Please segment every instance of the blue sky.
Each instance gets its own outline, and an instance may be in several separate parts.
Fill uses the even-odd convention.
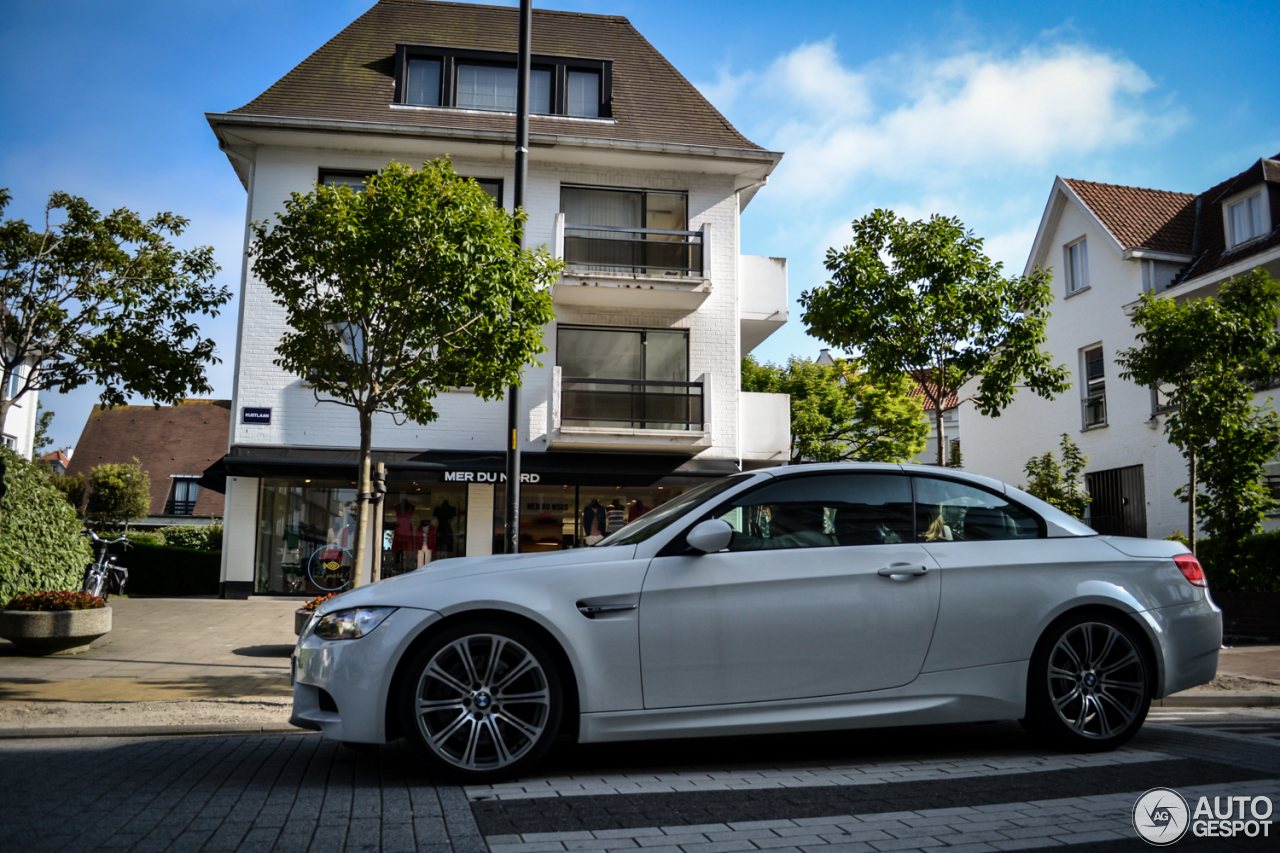
[[[1278,3],[973,3],[656,0],[542,0],[539,7],[625,15],[754,142],[788,153],[770,185],[758,194],[743,218],[742,252],[789,257],[793,320],[756,351],[767,360],[814,354],[821,344],[805,336],[794,298],[824,279],[824,249],[846,240],[851,220],[880,206],[919,218],[935,212],[958,216],[986,240],[990,255],[1021,272],[1054,175],[1196,192],[1280,149],[1280,116],[1272,78],[1280,14]],[[49,192],[60,189],[84,196],[98,209],[173,210],[193,221],[183,242],[214,245],[224,285],[239,289],[245,195],[202,116],[245,104],[371,5],[371,0],[55,3],[14,0],[0,21],[0,183],[15,194],[7,215],[37,220]],[[56,445],[74,445],[97,393],[87,387],[67,395],[44,394],[43,404],[54,411]],[[209,373],[218,395],[230,397],[236,313],[233,307],[202,324],[224,360]]]

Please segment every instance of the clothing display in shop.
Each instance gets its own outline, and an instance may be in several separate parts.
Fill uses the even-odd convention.
[[[607,529],[608,533],[612,533],[622,528],[625,523],[625,511],[623,507],[616,498],[611,503],[607,511]]]
[[[437,551],[452,552],[454,548],[454,534],[452,526],[453,520],[458,514],[458,510],[446,498],[440,505],[435,508],[432,514],[438,523],[437,536]]]
[[[391,550],[399,552],[416,551],[421,547],[421,531],[414,528],[414,515],[416,507],[405,497],[395,509],[395,526]]]
[[[603,537],[607,529],[607,514],[605,508],[600,503],[598,499],[593,499],[583,512],[583,534],[591,545],[591,537]]]
[[[633,521],[648,511],[648,507],[645,506],[641,500],[637,499],[630,504],[627,511],[627,522]]]

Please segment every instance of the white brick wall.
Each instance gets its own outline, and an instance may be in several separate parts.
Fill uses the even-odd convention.
[[[688,191],[691,230],[710,222],[714,234],[710,262],[712,294],[694,314],[682,317],[661,310],[646,314],[591,313],[580,310],[561,310],[559,318],[563,322],[690,329],[690,377],[709,371],[715,376],[713,442],[703,457],[737,457],[738,388],[737,204],[732,176],[640,170],[575,169],[537,163],[535,150],[527,197],[529,245],[552,243],[561,183]],[[348,447],[358,444],[358,424],[352,410],[332,403],[317,403],[312,392],[273,364],[275,345],[285,330],[284,311],[249,270],[242,293],[243,306],[238,358],[233,443],[246,444]],[[430,425],[395,425],[389,416],[375,420],[374,447],[385,449],[495,450],[504,447],[505,403],[481,401],[468,392],[443,393],[435,400],[439,418]],[[392,159],[413,163],[423,160],[423,153],[391,156],[263,147],[257,153],[250,219],[265,220],[281,209],[290,192],[307,192],[320,168],[377,169]],[[522,402],[526,412],[526,450],[546,450],[545,424],[554,352],[541,356],[542,365],[526,369]],[[502,177],[509,207],[514,177],[504,162],[455,159],[456,170],[467,176]],[[238,412],[245,407],[271,407],[271,425],[240,425]],[[554,323],[547,328],[547,345],[554,346]]]

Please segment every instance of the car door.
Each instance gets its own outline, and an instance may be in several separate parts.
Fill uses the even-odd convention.
[[[681,552],[683,536],[652,561],[644,582],[639,610],[642,682],[646,709],[793,699],[885,689],[908,683],[918,675],[928,650],[940,601],[936,564],[914,537],[910,480],[905,474],[816,474],[785,476],[731,500],[713,512],[734,526],[736,533],[727,551],[708,554]]]

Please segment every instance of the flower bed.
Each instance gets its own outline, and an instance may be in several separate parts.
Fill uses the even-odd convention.
[[[88,592],[74,591],[44,591],[17,595],[10,599],[4,609],[18,611],[40,611],[47,612],[84,610],[106,607],[106,602],[101,598]]]
[[[299,609],[295,611],[295,634],[299,636],[312,616],[312,615],[321,604],[337,596],[339,593],[335,592],[319,596],[304,603]]]

